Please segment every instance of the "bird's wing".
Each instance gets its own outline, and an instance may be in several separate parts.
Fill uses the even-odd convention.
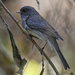
[[[63,40],[60,36],[51,25],[49,25],[47,21],[39,15],[34,15],[32,16],[31,16],[27,19],[26,24],[32,29],[37,31],[41,31],[40,32],[45,34],[49,36],[49,35],[57,38],[58,39],[59,37],[62,41]]]

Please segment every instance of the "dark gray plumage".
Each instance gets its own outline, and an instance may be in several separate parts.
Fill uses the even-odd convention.
[[[59,39],[63,40],[59,34],[58,34],[56,30],[55,32],[55,29],[42,17],[40,15],[34,8],[29,6],[24,6],[26,7],[22,7],[20,10],[20,12],[22,20],[22,25],[25,31],[26,30],[28,33],[29,34],[38,38],[39,39],[43,40],[44,41],[48,41],[49,46],[51,43],[53,45],[61,60],[63,64],[65,69],[70,68],[64,57],[61,52],[58,45],[56,40]]]

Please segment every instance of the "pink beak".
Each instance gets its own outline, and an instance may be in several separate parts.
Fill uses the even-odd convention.
[[[20,13],[19,14],[21,13],[19,9],[16,13]]]

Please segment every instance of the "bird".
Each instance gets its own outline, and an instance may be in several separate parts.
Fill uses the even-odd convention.
[[[51,47],[51,44],[53,46],[57,53],[60,58],[61,61],[65,69],[66,70],[70,68],[68,64],[61,51],[57,42],[58,39],[63,40],[62,38],[58,33],[45,19],[36,11],[34,7],[30,6],[26,6],[22,7],[19,11],[18,9],[17,13],[20,13],[22,21],[22,26],[25,31],[30,35],[35,37],[41,40],[46,42],[47,41],[49,46]]]

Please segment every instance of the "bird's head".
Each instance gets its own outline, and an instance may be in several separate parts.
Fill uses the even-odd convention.
[[[36,10],[32,7],[30,6],[25,6],[23,7],[19,10],[16,12],[19,13],[22,15],[23,14],[27,14],[25,15],[30,14],[34,14]]]

